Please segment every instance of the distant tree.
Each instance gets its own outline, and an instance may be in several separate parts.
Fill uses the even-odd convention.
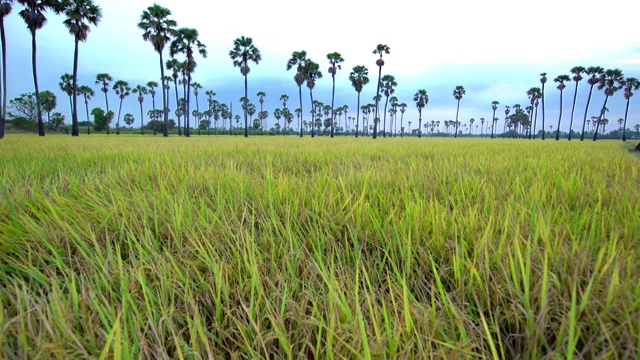
[[[455,133],[454,138],[457,137],[459,123],[458,118],[460,103],[460,101],[466,93],[466,91],[463,86],[456,86],[456,87],[453,92],[453,96],[457,101],[457,107],[455,125]]]
[[[99,73],[101,74],[97,74],[95,83],[97,84],[101,84],[102,85],[101,89],[104,93],[105,95],[106,113],[109,113],[109,109],[107,93],[109,90],[109,82],[113,81],[112,77],[109,74],[105,73]],[[106,124],[107,136],[108,134],[109,136],[110,132],[109,122],[107,122]],[[100,130],[95,129],[99,132]]]
[[[361,65],[356,65],[352,70],[349,77],[352,85],[356,91],[358,95],[357,102],[357,106],[356,110],[360,109],[360,98],[361,92],[364,86],[369,83],[368,70],[365,66]],[[356,126],[355,137],[358,138],[359,122],[359,111],[356,111]]]
[[[567,82],[571,80],[570,76],[568,75],[563,75],[565,74],[557,76],[554,80],[554,82],[559,83],[557,87],[560,91],[560,105],[559,118],[557,127],[555,140],[558,141],[560,137],[560,126],[562,117],[563,109],[563,91],[566,86],[565,82]]]
[[[332,97],[331,110],[331,114],[332,120],[334,117],[334,110],[335,88],[335,76],[338,70],[342,69],[340,64],[345,61],[339,52],[335,52],[327,54],[327,58],[330,64],[328,71],[332,77]],[[333,121],[331,121],[331,137],[334,138],[334,130]]]
[[[598,120],[594,134],[593,141],[596,141],[599,128],[605,114],[606,106],[608,99],[616,93],[622,86],[624,81],[624,77],[622,71],[619,69],[608,69],[601,75],[599,79],[598,90],[604,90],[605,95],[605,99]]]
[[[72,136],[79,136],[78,118],[77,111],[77,81],[79,48],[79,42],[84,42],[87,40],[91,25],[97,26],[102,17],[102,12],[101,8],[94,4],[93,0],[58,0],[54,2],[55,13],[62,14],[67,18],[62,22],[65,26],[74,37],[75,44],[72,83]]]
[[[403,102],[398,106],[400,106],[401,118],[401,137],[403,137],[404,130],[403,121],[403,116],[406,110],[407,106],[407,104]]]
[[[419,112],[418,136],[419,138],[421,137],[422,117],[422,109],[427,106],[429,99],[428,95],[426,90],[422,89],[421,89],[415,94],[414,95],[414,102],[415,102]],[[410,127],[411,126],[411,122],[409,122]]]
[[[257,97],[258,95],[260,106],[260,112],[257,114],[261,115],[260,114],[263,110],[264,96],[265,98],[266,94],[264,91],[258,91],[256,95]],[[264,124],[261,124],[261,135],[264,135]]]
[[[296,69],[296,75],[294,75],[294,79],[299,88],[300,111],[298,114],[298,121],[299,125],[300,137],[303,137],[302,118],[302,95],[301,88],[305,81],[306,80],[304,71],[304,67],[307,61],[307,54],[305,50],[300,51],[293,51],[291,58],[287,61],[286,69],[289,70],[295,67]]]
[[[90,120],[89,115],[88,100],[90,100],[95,95],[94,91],[90,87],[86,85],[83,85],[78,88],[78,94],[82,95],[84,98],[85,105],[86,109],[87,127],[87,135],[91,134],[90,133]]]
[[[640,89],[640,82],[637,78],[629,77],[624,82],[624,96],[627,101],[626,105],[624,118],[622,124],[622,141],[626,141],[626,126],[629,107],[631,97],[635,94],[632,92]]]
[[[198,82],[194,82],[190,84],[192,89],[193,89],[193,93],[195,97],[196,110],[194,111],[198,114],[200,114],[198,97],[199,91],[202,87]],[[198,131],[198,135],[201,135],[200,130],[201,130],[200,125],[198,122],[197,127]],[[197,120],[200,121],[200,118]]]
[[[147,89],[144,89],[148,91],[143,94],[143,95],[150,94],[152,98],[152,109],[155,113],[156,108],[155,105],[155,95],[156,93],[155,88],[159,86],[157,82],[153,81],[149,81],[146,85]],[[163,121],[164,119],[165,121],[163,129],[163,136],[165,136],[164,134],[164,128],[165,126],[167,130],[167,134],[166,136],[168,136],[168,115],[165,110],[163,117]],[[157,132],[155,126],[153,129],[153,135],[155,136]],[[164,97],[162,102],[166,104],[166,100]],[[141,118],[142,120],[142,115]]]
[[[130,95],[131,88],[129,86],[127,82],[122,80],[119,80],[114,83],[113,88],[114,92],[119,96],[120,102],[118,115],[116,127],[116,135],[120,134],[119,126],[120,128],[120,118],[122,107],[123,99]]]
[[[545,140],[545,102],[544,93],[545,85],[547,81],[546,73],[542,73],[540,74],[541,78],[540,80],[541,84],[541,90],[542,110],[542,140]]]
[[[248,95],[248,87],[247,76],[250,71],[249,64],[251,62],[258,64],[261,59],[261,55],[259,50],[253,43],[252,38],[242,36],[234,40],[234,47],[229,53],[229,55],[233,61],[234,67],[239,67],[241,72],[244,77],[244,95],[245,99],[244,103],[245,107],[244,110],[245,130],[244,137],[248,137],[247,105]]]
[[[572,110],[570,120],[570,124],[568,137],[568,141],[571,141],[572,133],[572,127],[575,109],[575,106],[577,98],[578,87],[579,83],[583,78],[582,74],[586,71],[586,68],[581,66],[574,66],[570,71],[573,75],[573,80],[575,83],[574,97],[573,99]]]
[[[142,106],[144,99],[144,95],[147,95],[149,91],[148,91],[146,87],[142,85],[138,85],[131,91],[135,94],[138,94],[137,100],[138,100],[140,108],[141,130],[141,134],[144,135],[144,125],[143,106]],[[155,113],[155,109],[152,109],[153,113]],[[155,134],[155,126],[154,128],[154,136]]]
[[[70,74],[66,73],[62,75],[61,74],[59,85],[60,90],[67,94],[69,98],[69,103],[71,111],[72,113],[73,111],[73,105],[72,101],[73,91],[73,76]]]
[[[45,90],[40,93],[41,101],[43,110],[47,112],[47,122],[49,130],[53,130],[51,119],[51,112],[56,108],[57,104],[57,99],[55,95],[51,91]]]
[[[386,116],[387,108],[389,101],[389,97],[395,93],[395,87],[398,85],[396,81],[394,76],[389,74],[385,74],[381,79],[382,83],[380,85],[385,96],[386,100],[384,109],[383,124],[383,138],[386,138]]]
[[[106,114],[103,109],[97,108],[93,108],[90,115],[94,116],[94,131],[101,131],[107,129],[110,122],[113,117],[113,113],[114,112],[110,111]]]
[[[125,124],[131,128],[131,126],[135,120],[133,115],[130,113],[126,113],[124,116],[123,121],[124,119]]]
[[[24,93],[19,96],[9,101],[9,106],[8,119],[24,118],[26,122],[33,124],[33,128],[37,128],[38,112],[38,106],[36,98],[34,93]]]
[[[180,125],[182,113],[179,109],[180,109],[179,97],[178,92],[178,84],[177,80],[182,69],[182,65],[177,59],[173,58],[167,61],[166,64],[167,70],[172,70],[172,76],[174,83],[175,94],[176,106],[176,110],[178,130],[178,135],[181,136],[182,134]]]
[[[495,114],[499,104],[501,104],[497,101],[492,101],[492,103],[493,117],[492,115],[493,122],[492,122],[494,126],[492,126],[491,131],[491,138],[494,138],[494,132],[496,121],[497,118],[496,118]]]
[[[313,96],[313,89],[315,86],[316,79],[322,78],[323,74],[319,69],[319,65],[311,60],[307,59],[303,70],[305,78],[307,82],[307,87],[309,88],[311,101],[312,105],[314,103]],[[311,137],[315,136],[314,126],[312,125]],[[314,118],[314,112],[312,109],[312,118]]]
[[[65,125],[65,117],[60,112],[56,112],[51,115],[50,120],[50,126],[51,130],[58,131],[59,131],[61,127]]]
[[[390,54],[390,47],[384,44],[378,44],[376,48],[373,52],[373,54],[378,54],[380,59],[377,59],[376,64],[379,68],[379,75],[377,85],[376,95],[375,100],[376,101],[375,108],[375,113],[373,133],[373,139],[377,139],[377,125],[379,121],[379,113],[378,115],[379,108],[380,94],[381,78],[381,70],[385,63],[383,59],[383,54]]]

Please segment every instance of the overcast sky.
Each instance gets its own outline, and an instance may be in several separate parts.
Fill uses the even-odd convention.
[[[382,3],[328,0],[314,3],[288,0],[212,3],[190,0],[162,0],[157,3],[170,9],[179,27],[196,28],[208,51],[207,59],[196,57],[198,66],[192,78],[208,90],[216,91],[218,101],[234,102],[234,114],[240,111],[238,99],[243,95],[243,79],[238,68],[234,68],[228,54],[238,36],[252,37],[262,56],[260,64],[252,64],[249,79],[249,99],[258,105],[256,92],[262,90],[267,93],[264,106],[270,113],[282,104],[277,99],[286,92],[291,98],[290,108],[297,107],[298,97],[292,71],[286,71],[286,63],[294,50],[306,50],[311,59],[321,64],[325,77],[317,81],[313,98],[331,104],[331,78],[327,72],[327,53],[337,51],[346,59],[336,76],[336,106],[349,104],[350,115],[355,115],[356,93],[347,78],[355,65],[364,65],[369,69],[371,81],[362,91],[362,102],[371,102],[376,90],[377,69],[372,51],[381,42],[392,49],[385,59],[383,74],[393,74],[398,82],[396,97],[410,105],[404,121],[416,121],[418,113],[412,100],[417,89],[426,89],[431,99],[423,113],[423,121],[455,119],[456,103],[451,91],[459,84],[466,88],[466,96],[462,99],[459,118],[463,123],[472,118],[491,118],[491,101],[500,101],[497,117],[504,118],[504,105],[528,104],[526,92],[531,86],[540,86],[539,73],[547,72],[549,79],[545,92],[547,123],[557,124],[560,94],[552,80],[559,74],[568,74],[571,67],[578,65],[622,69],[626,77],[640,77],[640,43],[635,21],[621,21],[619,14],[632,10],[628,1],[610,0],[596,8],[578,0],[509,1],[505,0],[432,2],[400,0]],[[125,80],[132,86],[159,79],[159,59],[151,44],[143,41],[137,25],[141,12],[154,3],[146,0],[96,0],[104,13],[99,27],[92,28],[87,42],[80,45],[79,83],[92,86],[96,94],[89,107],[104,107],[104,96],[95,83],[96,73],[107,72],[116,80]],[[58,97],[58,109],[70,120],[68,99],[58,86],[60,75],[73,72],[73,38],[62,24],[63,17],[47,12],[48,23],[37,33],[39,89],[53,91]],[[30,34],[18,13],[23,7],[14,2],[14,10],[6,19],[8,70],[8,94],[10,99],[33,90]],[[620,91],[610,102],[608,118],[612,124],[624,114],[624,99]],[[567,131],[575,82],[570,82],[564,92],[563,130]],[[589,85],[584,80],[580,85],[575,119],[582,119]],[[122,113],[133,113],[139,126],[139,106],[134,94],[124,100]],[[632,98],[628,128],[640,122],[640,97]],[[597,115],[605,96],[599,91],[594,93],[589,116]],[[309,93],[305,86],[303,90],[303,107],[309,111]],[[109,91],[109,102],[112,109],[118,100],[114,92]],[[144,101],[145,113],[152,106],[149,99]],[[200,96],[200,108],[205,107],[205,98]],[[78,113],[81,121],[86,117],[83,111]],[[275,122],[270,116],[269,127]]]

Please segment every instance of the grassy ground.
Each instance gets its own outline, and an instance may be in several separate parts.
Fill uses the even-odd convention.
[[[416,358],[639,358],[640,344],[640,161],[617,142],[569,142],[484,139],[383,139],[268,137],[219,137],[84,136],[80,137],[13,135],[0,141],[0,196],[0,357],[9,358],[261,358]]]

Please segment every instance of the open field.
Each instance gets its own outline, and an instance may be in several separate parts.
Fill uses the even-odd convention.
[[[427,138],[383,139],[268,137],[169,137],[97,135],[79,137],[12,135],[1,141],[0,186],[0,358],[260,358],[396,358],[639,358],[640,344],[640,159],[614,141],[586,142]]]

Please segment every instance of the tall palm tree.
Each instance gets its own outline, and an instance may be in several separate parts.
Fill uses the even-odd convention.
[[[390,54],[390,47],[384,44],[378,44],[375,50],[374,48],[373,54],[379,54],[379,59],[376,60],[376,64],[379,68],[379,74],[376,93],[375,102],[376,100],[375,109],[374,125],[373,134],[373,139],[377,139],[377,125],[379,121],[379,114],[378,116],[379,108],[380,95],[381,77],[381,70],[385,63],[383,59],[383,54]]]
[[[364,86],[369,83],[368,70],[364,65],[358,65],[353,67],[352,71],[349,76],[349,81],[350,79],[352,85],[358,94],[357,106],[356,110],[360,109],[360,98],[361,92]],[[358,138],[359,120],[359,111],[356,111],[356,130],[355,137]]]
[[[541,95],[541,89],[537,87],[531,87],[527,92],[532,108],[537,102],[537,101]],[[535,138],[535,132],[536,126],[535,122],[533,118],[533,112],[529,112],[529,122],[531,126],[532,122],[534,125],[532,131],[529,132],[529,139],[534,138]]]
[[[178,91],[178,79],[180,74],[182,70],[182,63],[173,57],[172,59],[166,61],[166,66],[167,70],[173,71],[171,76],[174,82],[175,95],[176,107],[176,111],[178,130],[178,135],[182,137],[181,125],[180,127],[182,113],[180,110],[180,105]]]
[[[109,90],[109,82],[113,80],[111,76],[109,74],[105,73],[99,73],[101,74],[97,74],[96,78],[95,83],[98,84],[102,85],[101,89],[102,90],[105,96],[106,112],[107,117],[109,113],[109,109],[107,93]],[[107,122],[107,133],[109,136],[110,132],[110,129],[109,122]]]
[[[429,98],[426,90],[422,89],[419,90],[419,91],[414,94],[414,99],[413,99],[419,111],[419,116],[418,135],[419,139],[421,137],[422,111],[423,108],[428,104]]]
[[[389,101],[389,97],[395,93],[395,87],[397,86],[397,82],[395,81],[395,77],[389,74],[382,77],[380,86],[382,86],[383,93],[386,97],[385,108],[384,106],[383,127],[383,138],[386,138],[386,116],[387,108]]]
[[[623,72],[619,69],[608,69],[600,76],[598,86],[598,90],[604,90],[605,96],[605,100],[599,116],[598,120],[594,134],[593,141],[597,141],[597,136],[600,124],[602,123],[605,113],[606,109],[606,105],[609,97],[614,95],[624,84],[624,79]]]
[[[157,4],[153,4],[142,13],[137,27],[143,31],[143,40],[151,42],[155,50],[159,55],[160,63],[161,83],[164,83],[164,72],[163,51],[166,45],[171,39],[177,35],[175,28],[177,24],[176,20],[168,19],[172,12],[168,9]],[[163,103],[164,123],[163,136],[168,137],[168,98],[163,90]],[[153,99],[155,91],[151,90],[152,97]],[[153,105],[154,112],[155,114],[155,105]],[[155,133],[155,125],[154,127],[154,135]]]
[[[560,107],[558,125],[557,124],[556,135],[555,140],[558,141],[560,136],[560,127],[563,110],[563,90],[566,86],[565,82],[571,81],[571,79],[569,75],[562,74],[564,75],[562,75],[557,76],[554,80],[554,82],[559,83],[557,87],[560,91]]]
[[[544,93],[545,85],[547,81],[546,73],[542,73],[540,74],[541,78],[540,81],[542,85],[541,86],[541,90],[542,110],[542,140],[545,140],[545,108]]]
[[[629,107],[631,97],[635,94],[632,92],[640,89],[640,82],[637,78],[629,77],[624,82],[624,96],[627,101],[624,118],[622,124],[622,141],[626,141],[626,126]]]
[[[247,104],[248,98],[248,87],[247,76],[250,71],[249,62],[253,62],[258,64],[261,59],[261,55],[259,50],[253,43],[252,38],[242,36],[234,40],[234,47],[229,53],[229,55],[233,61],[234,67],[239,67],[241,72],[244,77],[244,109],[245,131],[244,136],[248,138]]]
[[[501,104],[497,101],[492,101],[492,106],[493,114],[492,119],[493,119],[492,123],[493,125],[491,129],[491,138],[494,138],[494,132],[496,120],[495,121],[496,117],[495,114],[499,104]]]
[[[116,135],[120,135],[120,127],[119,129],[120,122],[120,118],[123,100],[130,95],[131,88],[129,86],[127,82],[122,80],[119,80],[114,83],[113,88],[114,92],[119,96],[120,102],[119,108],[118,117],[116,128]]]
[[[288,61],[286,66],[286,70],[289,70],[295,67],[296,69],[296,75],[294,75],[294,79],[299,88],[300,111],[299,120],[298,118],[300,133],[300,137],[303,137],[303,129],[302,125],[303,121],[302,114],[302,97],[301,88],[305,81],[304,67],[307,61],[307,54],[305,50],[300,51],[294,51],[291,57]]]
[[[44,14],[48,8],[52,7],[54,3],[53,0],[18,0],[19,3],[26,7],[18,13],[25,22],[32,36],[32,67],[35,91],[38,126],[38,130],[39,136],[45,136],[40,100],[37,74],[36,51],[36,32],[44,26],[47,20]]]
[[[72,91],[73,102],[72,107],[72,136],[79,136],[78,120],[77,115],[77,81],[79,42],[85,42],[90,31],[90,25],[97,26],[102,17],[102,12],[101,8],[94,4],[93,0],[59,0],[54,3],[54,9],[57,14],[63,13],[66,18],[63,23],[75,40],[73,72]]]
[[[135,93],[139,94],[137,99],[139,103],[140,107],[141,121],[141,134],[144,135],[144,124],[143,109],[142,104],[144,100],[144,95],[148,95],[149,91],[145,86],[141,85],[137,85],[132,91],[135,95]],[[154,110],[153,108],[152,113],[152,114],[156,114],[155,108]],[[156,129],[155,123],[153,127],[154,129],[154,136],[155,134],[155,127]]]
[[[459,124],[458,117],[459,113],[460,101],[466,93],[466,91],[463,86],[458,85],[454,90],[453,93],[454,98],[457,100],[457,107],[455,125],[455,131],[454,138],[458,137],[457,136]]]
[[[6,118],[7,96],[7,81],[6,58],[6,39],[4,25],[4,18],[10,14],[12,10],[12,5],[13,0],[0,0],[0,36],[2,56],[2,86],[0,90],[1,97],[0,120],[0,138],[1,140],[4,136]]]
[[[186,107],[185,111],[186,123],[184,131],[186,137],[190,137],[189,109],[190,99],[191,74],[194,72],[197,65],[194,56],[194,51],[197,51],[205,59],[207,56],[206,46],[198,39],[199,34],[196,29],[188,28],[180,28],[177,31],[173,40],[170,45],[170,56],[174,56],[179,53],[185,54],[185,61],[183,62],[182,69],[186,74],[186,84],[187,88],[185,92]]]
[[[155,96],[156,92],[155,88],[159,86],[157,82],[153,81],[149,81],[146,85],[147,89],[146,88],[147,92],[144,93],[144,95],[149,94],[152,96],[152,110],[154,114],[156,113],[155,102]],[[156,135],[156,127],[154,124],[153,129],[153,134]],[[163,102],[166,106],[166,100],[167,99],[163,98]]]
[[[87,123],[87,135],[91,134],[90,133],[90,122],[89,113],[88,102],[95,94],[93,90],[93,89],[86,85],[83,85],[78,88],[78,94],[82,95],[84,98],[85,105],[86,109]]]
[[[401,137],[403,137],[404,130],[403,123],[403,117],[407,107],[407,104],[403,102],[398,106],[400,106],[401,118]]]
[[[68,98],[69,96],[70,111],[73,112],[73,104],[72,100],[73,92],[73,78],[71,74],[66,73],[62,75],[61,74],[59,85],[60,90],[67,94]]]
[[[334,136],[334,128],[333,124],[334,114],[334,109],[335,87],[335,77],[337,70],[341,69],[340,63],[344,62],[344,60],[340,53],[336,52],[331,53],[327,54],[327,59],[329,60],[330,66],[327,71],[331,74],[333,83],[332,88],[332,92],[331,115],[332,119],[331,124],[331,133],[330,137],[333,138]]]
[[[263,109],[264,98],[266,95],[267,94],[263,91],[258,91],[256,95],[259,99],[258,100],[260,104],[260,110],[259,114],[262,113]],[[264,124],[261,123],[261,135],[264,135]]]
[[[199,114],[200,114],[199,109],[199,105],[198,98],[199,90],[203,88],[202,87],[198,82],[193,82],[190,87],[193,89],[193,93],[195,97],[196,112],[194,113]],[[197,130],[198,128],[198,135],[201,135],[199,120],[201,119],[198,119]]]
[[[509,122],[509,118],[510,108],[512,108],[508,105],[505,105],[505,119],[503,131],[504,133],[506,130],[506,126],[507,126]]]
[[[568,141],[571,141],[572,133],[572,125],[574,116],[575,106],[577,98],[578,86],[579,83],[583,78],[582,74],[586,71],[586,68],[581,66],[574,66],[570,71],[573,75],[573,80],[575,83],[575,88],[573,102],[571,115],[570,120],[570,126],[569,130]]]
[[[309,88],[310,94],[311,103],[314,104],[313,95],[313,89],[315,85],[316,80],[322,78],[323,74],[319,69],[319,64],[316,63],[309,59],[308,58],[303,69],[304,76],[307,82],[307,87]],[[315,131],[314,122],[312,122],[312,126],[311,137],[315,137]],[[314,118],[313,114],[316,112],[312,109],[312,118]]]
[[[582,129],[580,141],[584,141],[585,127],[587,120],[587,116],[590,103],[594,86],[599,83],[599,78],[604,72],[604,68],[597,66],[593,66],[586,69],[585,74],[590,77],[587,81],[590,85],[590,89],[585,110]]]

